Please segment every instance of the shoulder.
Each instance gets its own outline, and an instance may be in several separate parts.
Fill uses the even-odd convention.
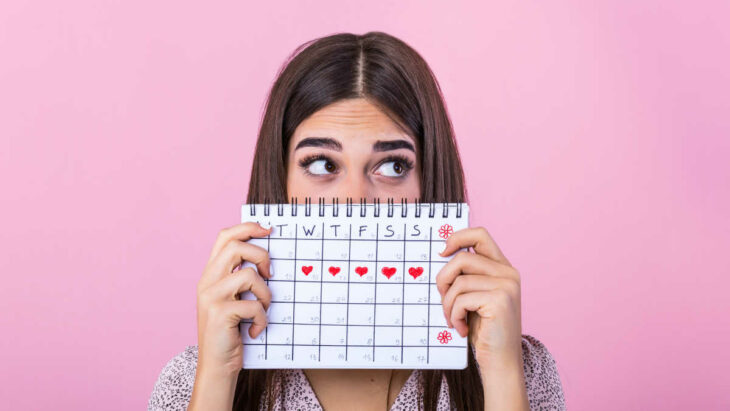
[[[565,410],[566,407],[562,385],[555,360],[545,345],[536,338],[530,335],[522,334],[522,345],[524,369],[527,391],[531,409],[550,410]]]
[[[148,402],[148,410],[186,410],[190,400],[194,383],[198,357],[198,345],[187,346],[187,347],[168,361],[162,369],[153,388],[151,395]]]

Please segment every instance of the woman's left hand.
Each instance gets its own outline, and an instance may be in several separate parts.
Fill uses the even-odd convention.
[[[462,337],[469,335],[470,340],[475,349],[476,359],[483,372],[485,367],[519,367],[522,363],[522,347],[520,287],[520,274],[509,262],[484,227],[469,227],[457,231],[447,238],[445,249],[439,254],[445,257],[462,248],[473,247],[474,252],[460,251],[442,267],[436,279],[437,286],[442,298],[442,305],[449,327],[454,327]]]

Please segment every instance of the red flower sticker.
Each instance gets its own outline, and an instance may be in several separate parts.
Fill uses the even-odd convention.
[[[443,331],[438,334],[437,338],[441,344],[447,344],[452,338],[451,333],[447,331]]]
[[[439,235],[440,237],[445,239],[449,237],[454,231],[452,226],[448,224],[443,224],[439,229]]]

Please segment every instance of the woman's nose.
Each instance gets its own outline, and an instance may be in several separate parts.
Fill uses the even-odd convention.
[[[341,204],[346,202],[347,198],[351,198],[353,202],[359,202],[361,198],[365,198],[367,202],[373,202],[373,193],[371,189],[371,186],[364,176],[355,176],[343,180],[342,185],[338,189],[338,199]]]

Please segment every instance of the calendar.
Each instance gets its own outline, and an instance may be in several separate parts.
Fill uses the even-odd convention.
[[[272,278],[266,281],[272,293],[272,302],[267,311],[268,326],[255,340],[247,334],[252,320],[242,321],[239,326],[244,346],[243,368],[356,368],[463,369],[467,364],[467,338],[447,327],[436,282],[438,272],[456,253],[443,258],[438,254],[445,248],[445,240],[454,232],[468,226],[468,203],[411,203],[388,200],[387,204],[355,202],[348,198],[346,203],[326,203],[320,197],[318,204],[312,204],[311,198],[305,198],[305,204],[290,203],[242,204],[241,222],[253,221],[274,229],[267,237],[253,238],[247,241],[267,250],[270,258]],[[250,291],[240,295],[241,299],[257,299]],[[255,267],[254,263],[245,262],[240,267]]]

